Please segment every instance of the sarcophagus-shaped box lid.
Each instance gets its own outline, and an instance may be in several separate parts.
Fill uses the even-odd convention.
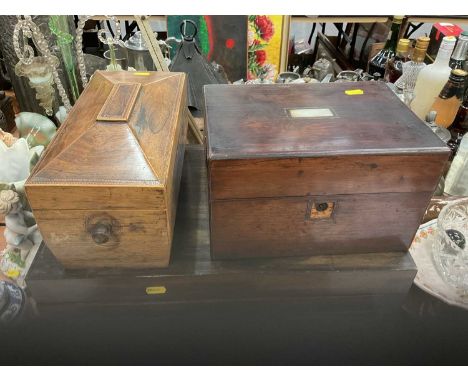
[[[133,72],[121,71],[111,72],[97,71],[64,122],[27,182],[29,186],[53,184],[58,185],[137,185],[165,188],[175,152],[174,142],[178,142],[178,124],[181,117],[181,107],[186,104],[185,73]]]

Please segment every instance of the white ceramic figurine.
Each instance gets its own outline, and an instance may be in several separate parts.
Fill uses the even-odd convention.
[[[19,196],[14,190],[4,190],[0,192],[0,214],[5,215],[5,224],[6,228],[4,234],[7,244],[6,251],[13,249],[19,249],[22,261],[25,261],[33,245],[40,241],[40,235],[37,229],[37,225],[35,225],[28,227],[24,218],[32,217],[32,213],[28,211],[23,210]]]

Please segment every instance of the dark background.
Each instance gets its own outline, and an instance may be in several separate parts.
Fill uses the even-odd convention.
[[[65,305],[49,306],[38,316],[33,316],[33,309],[29,305],[20,321],[0,329],[1,345],[0,364],[28,365],[234,365],[467,365],[468,343],[468,312],[444,305],[413,286],[404,302],[392,298],[358,297],[333,297],[293,301],[185,304],[180,305],[118,306],[114,307]]]

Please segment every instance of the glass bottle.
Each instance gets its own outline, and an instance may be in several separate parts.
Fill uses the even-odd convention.
[[[396,52],[396,48],[399,35],[400,27],[404,16],[394,16],[388,38],[385,45],[383,49],[378,52],[375,56],[373,56],[369,62],[369,68],[368,73],[372,75],[377,72],[383,77],[385,73],[385,69],[387,61],[394,56]]]
[[[436,124],[441,127],[448,128],[452,123],[463,100],[465,80],[468,73],[460,69],[453,69],[447,82],[437,98],[436,99],[430,109],[432,111],[436,111],[437,115],[435,121]]]
[[[457,154],[453,160],[445,181],[444,193],[454,196],[468,196],[468,133],[461,140]]]
[[[452,151],[452,157],[456,154],[461,141],[463,137],[468,131],[468,91],[466,89],[463,103],[459,107],[457,114],[452,124],[448,127],[451,137],[447,144]]]
[[[395,83],[402,74],[403,64],[409,60],[408,55],[410,40],[408,39],[400,39],[396,49],[396,53],[394,57],[387,61],[384,79],[386,82]]]
[[[430,37],[419,37],[416,42],[416,45],[412,52],[410,61],[403,63],[402,68],[402,76],[394,83],[399,92],[404,93],[404,100],[407,105],[411,104],[414,94],[414,89],[419,72],[427,65],[424,62],[428,46],[430,42]]]
[[[466,70],[466,63],[468,48],[468,31],[463,31],[459,37],[450,61],[449,66],[453,69],[461,69]]]
[[[444,37],[439,49],[437,56],[433,64],[428,65],[421,69],[417,78],[414,93],[414,98],[411,103],[411,109],[421,120],[425,120],[425,116],[429,111],[435,99],[441,91],[450,76],[451,69],[449,65],[449,61],[456,42],[456,38],[452,36],[448,37]]]

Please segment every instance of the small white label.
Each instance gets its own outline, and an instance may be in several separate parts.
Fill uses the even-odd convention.
[[[329,117],[333,117],[334,115],[330,108],[299,108],[297,109],[288,109],[288,110],[290,117],[295,118],[310,118]]]

